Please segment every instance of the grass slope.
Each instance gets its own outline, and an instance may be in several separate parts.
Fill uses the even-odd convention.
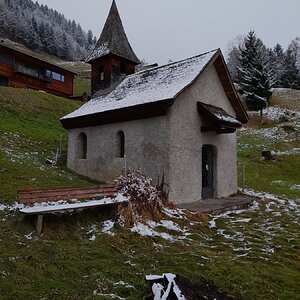
[[[113,217],[110,211],[93,210],[59,215],[46,215],[42,239],[34,236],[34,218],[24,218],[10,207],[1,210],[1,205],[13,203],[18,188],[87,184],[86,180],[71,173],[63,166],[52,167],[44,164],[45,158],[52,158],[59,144],[59,139],[62,134],[64,154],[66,150],[66,135],[59,122],[59,118],[79,106],[78,103],[43,93],[5,88],[0,88],[0,134],[1,138],[0,163],[0,299],[143,299],[148,290],[143,275],[171,272],[176,273],[194,282],[203,281],[213,284],[222,291],[238,299],[299,299],[300,242],[299,237],[299,205],[294,201],[285,201],[283,195],[296,199],[297,193],[288,187],[297,184],[296,171],[290,172],[299,166],[299,155],[282,156],[274,162],[260,161],[260,151],[265,148],[285,151],[299,147],[297,141],[283,142],[261,136],[259,125],[253,124],[239,135],[239,161],[246,164],[246,187],[275,194],[283,198],[270,200],[265,197],[255,201],[250,208],[218,214],[212,214],[210,223],[180,219],[172,220],[190,233],[183,238],[178,238],[183,234],[161,226],[156,230],[171,234],[177,240],[171,241],[158,237],[146,237],[121,228],[117,224],[107,235],[104,222]],[[275,181],[286,183],[283,187],[272,183]]]
[[[66,132],[61,126],[59,119],[66,114],[79,107],[79,103],[45,93],[9,88],[0,88],[0,107],[1,105],[0,117],[0,198],[2,202],[10,203],[15,199],[17,189],[80,184],[87,184],[86,180],[82,179],[75,175],[69,172],[63,167],[53,167],[44,163],[46,159],[53,159],[60,144],[60,138],[62,138],[63,154],[66,158],[66,151],[67,137]]]

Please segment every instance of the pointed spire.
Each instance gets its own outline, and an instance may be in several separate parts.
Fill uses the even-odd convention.
[[[131,47],[125,32],[117,7],[115,0],[113,0],[107,19],[102,32],[98,41],[93,51],[86,61],[89,62],[109,54],[114,54],[121,57],[129,60],[137,64],[141,63]]]

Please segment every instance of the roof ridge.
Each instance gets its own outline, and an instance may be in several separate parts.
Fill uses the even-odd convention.
[[[126,77],[126,78],[132,76],[136,74],[139,74],[149,72],[154,70],[159,69],[173,65],[186,61],[191,59],[196,58],[209,54],[209,53],[221,51],[220,48],[215,48],[217,49],[212,50],[196,55],[183,59],[182,59],[178,61],[173,62],[159,66],[137,72]]]

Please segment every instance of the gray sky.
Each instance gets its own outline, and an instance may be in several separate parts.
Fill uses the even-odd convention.
[[[144,59],[149,63],[159,62],[159,64],[166,63],[168,59],[177,60],[198,54],[212,49],[219,48],[226,54],[228,43],[240,34],[245,34],[253,28],[266,45],[272,47],[278,42],[285,48],[296,36],[300,36],[300,0],[294,0],[170,0],[116,0],[126,33],[133,48],[139,58]],[[91,29],[96,37],[100,35],[112,1],[108,0],[87,0],[83,1],[65,0],[37,0],[41,4],[47,4],[49,8],[53,8],[64,14],[67,18],[74,19],[79,22],[84,30]]]

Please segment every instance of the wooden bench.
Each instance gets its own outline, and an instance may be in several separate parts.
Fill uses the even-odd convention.
[[[18,202],[27,206],[19,211],[26,215],[37,215],[37,222],[36,226],[37,234],[40,235],[42,230],[43,216],[44,214],[67,210],[83,209],[101,206],[118,204],[127,200],[123,198],[110,199],[110,197],[116,195],[116,188],[112,185],[107,185],[101,186],[96,186],[71,187],[44,189],[34,189],[18,190]],[[76,200],[85,200],[81,202],[73,202]],[[35,205],[39,203],[45,203],[45,205]],[[59,201],[63,201],[65,203],[56,203]]]

